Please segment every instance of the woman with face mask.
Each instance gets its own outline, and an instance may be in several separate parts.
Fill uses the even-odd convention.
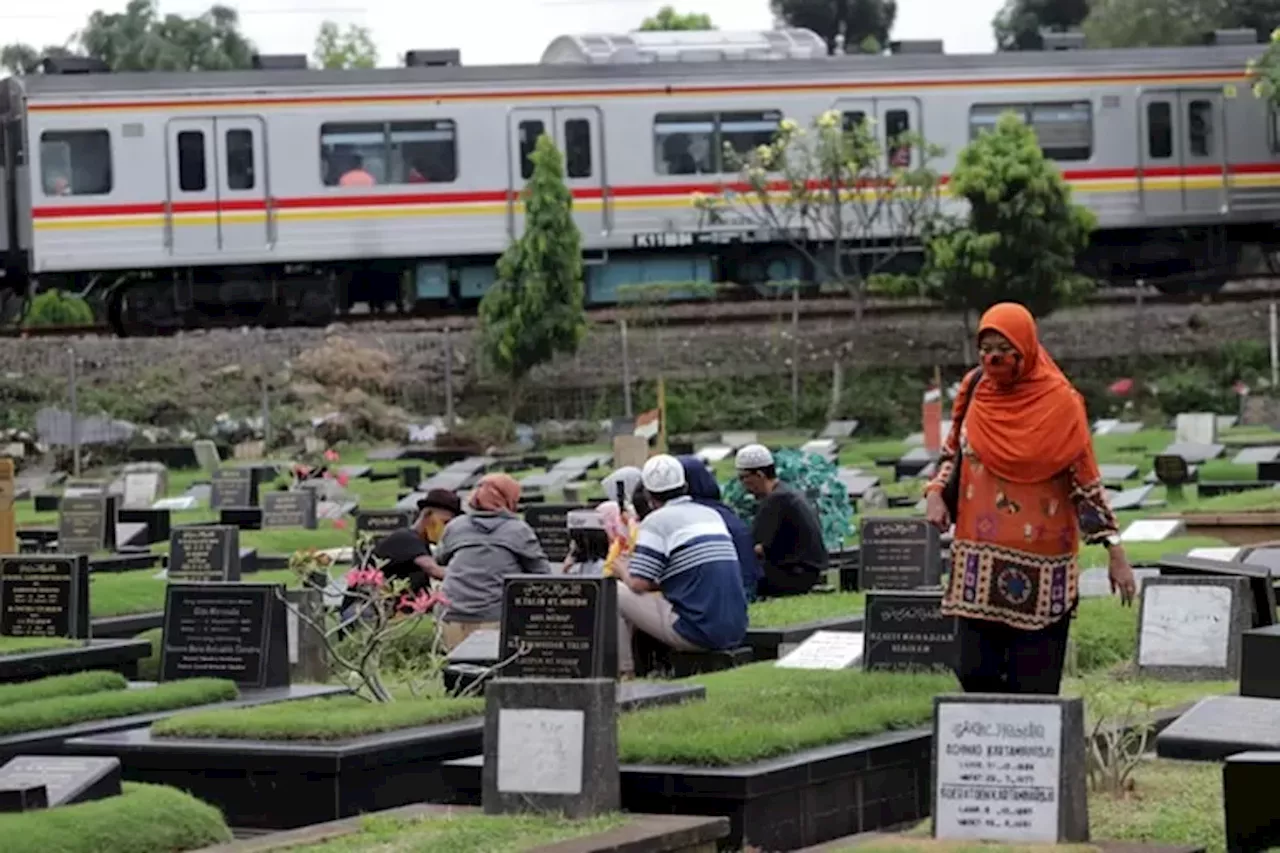
[[[1087,544],[1104,545],[1109,552],[1111,586],[1131,605],[1136,587],[1100,477],[1082,398],[1039,343],[1034,318],[1021,304],[1001,303],[988,310],[980,320],[978,340],[982,366],[966,375],[956,399],[951,430],[942,447],[937,475],[926,487],[927,519],[942,531],[955,524],[949,585],[943,599],[943,614],[959,618],[957,674],[966,692],[1057,694],[1059,689],[1069,626],[1077,601],[1078,576],[1077,555],[1081,532]]]

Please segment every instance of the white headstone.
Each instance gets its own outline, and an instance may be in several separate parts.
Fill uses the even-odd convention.
[[[1232,464],[1244,466],[1276,461],[1280,456],[1280,447],[1268,446],[1248,447],[1240,450],[1232,460]]]
[[[203,470],[210,473],[218,469],[222,461],[216,444],[209,440],[198,440],[193,443],[193,448],[198,463]]]
[[[199,503],[195,497],[191,496],[179,496],[181,497],[163,498],[153,503],[151,508],[159,510],[182,511],[196,509]]]
[[[817,455],[829,461],[833,461],[837,458],[838,450],[836,442],[830,439],[820,439],[807,442],[799,449],[804,453]]]
[[[1210,413],[1183,413],[1176,416],[1175,424],[1175,442],[1180,443],[1187,443],[1209,445],[1217,444],[1217,415]]]
[[[861,663],[864,641],[864,634],[856,632],[817,631],[786,655],[777,660],[775,666],[782,668],[836,670],[847,669]]]
[[[1239,547],[1203,547],[1190,549],[1186,555],[1192,558],[1230,562],[1238,559],[1243,549]]]
[[[1135,542],[1157,542],[1164,541],[1184,533],[1186,529],[1185,521],[1181,519],[1140,519],[1132,522],[1121,534],[1121,541],[1126,543]]]
[[[498,791],[534,794],[579,794],[583,789],[583,765],[585,726],[585,713],[579,710],[523,709],[500,709],[498,722],[497,771]]]
[[[1154,490],[1154,485],[1149,484],[1115,493],[1109,493],[1109,502],[1113,511],[1120,511],[1140,508]]]
[[[129,509],[150,507],[158,498],[161,484],[159,475],[154,473],[129,473],[124,476],[124,506]]]
[[[1111,433],[1120,422],[1118,419],[1100,419],[1094,422],[1094,435],[1106,435]]]
[[[1139,645],[1139,667],[1159,666],[1221,668],[1227,667],[1232,619],[1233,593],[1229,587],[1208,585],[1150,585],[1144,590]]]
[[[721,461],[729,457],[733,453],[733,449],[729,447],[721,445],[711,445],[703,448],[697,451],[696,458],[707,464],[713,464]]]

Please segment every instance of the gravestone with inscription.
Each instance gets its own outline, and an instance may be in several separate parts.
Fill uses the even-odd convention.
[[[1248,580],[1242,577],[1164,577],[1147,579],[1141,597],[1137,651],[1139,674],[1173,680],[1233,680],[1239,677],[1242,635],[1252,624],[1251,610],[1252,602]]]
[[[184,584],[170,583],[167,588],[162,634],[161,681],[201,677],[229,679],[246,688],[284,687],[290,684],[288,629],[283,584]]]
[[[977,694],[936,696],[933,741],[933,792],[934,838],[949,840],[1055,844],[1089,842],[1087,798],[1084,704],[1081,698]]]
[[[861,663],[864,645],[864,635],[856,632],[817,631],[785,655],[776,661],[775,666],[780,668],[799,669],[840,670],[851,668]]]
[[[231,526],[214,525],[182,528],[171,531],[170,550],[167,576],[170,581],[188,583],[235,582],[240,580],[241,572],[238,528]]]
[[[263,507],[262,524],[263,529],[289,528],[317,529],[317,493],[311,490],[299,490],[295,491],[267,491],[263,498]]]
[[[212,476],[210,503],[211,509],[258,507],[258,483],[253,468],[219,468]]]
[[[396,531],[407,528],[413,523],[415,515],[414,509],[396,509],[394,510],[361,510],[356,513],[355,520],[355,529],[357,537],[361,534],[367,534],[379,540]]]
[[[922,518],[888,517],[867,517],[861,521],[861,563],[860,586],[861,590],[884,589],[911,589],[939,586],[941,572],[939,531]]]
[[[564,560],[569,551],[570,539],[567,524],[568,514],[575,510],[588,509],[587,504],[546,504],[527,507],[524,511],[524,519],[533,529],[543,547],[549,561],[556,563]]]
[[[104,495],[95,496],[63,497],[59,509],[59,551],[70,554],[93,554],[113,545],[115,520],[113,511],[115,499]]]
[[[0,802],[12,799],[12,792],[39,792],[35,800],[24,798],[27,808],[12,809],[0,806],[0,811],[29,810],[31,806],[53,808],[120,795],[122,777],[120,759],[112,757],[18,755],[0,768]]]
[[[867,594],[864,621],[864,669],[871,671],[952,671],[957,663],[957,619],[941,613],[942,591],[872,591]]]
[[[504,598],[499,653],[501,660],[520,655],[501,671],[511,678],[616,678],[618,659],[617,587],[615,579],[602,577],[539,575],[508,575],[504,580]]]
[[[89,617],[89,569],[87,556],[63,554],[0,555],[0,636],[30,636],[87,639],[91,636]]]
[[[131,509],[141,509],[150,508],[157,499],[163,496],[162,475],[156,472],[146,471],[126,473],[123,478],[123,507]]]

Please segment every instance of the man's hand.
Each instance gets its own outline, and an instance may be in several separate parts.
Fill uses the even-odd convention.
[[[945,502],[940,491],[934,490],[929,492],[926,498],[926,520],[940,531],[945,532],[950,528],[952,521]]]
[[[1122,546],[1118,545],[1109,546],[1109,576],[1112,593],[1119,591],[1123,605],[1132,606],[1136,593],[1137,586],[1132,569]]]

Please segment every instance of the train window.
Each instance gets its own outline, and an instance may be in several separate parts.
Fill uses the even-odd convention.
[[[1046,103],[1032,105],[1030,109],[1030,123],[1036,133],[1041,148],[1046,157],[1059,161],[1074,161],[1087,160],[1091,157],[1093,140],[1092,107],[1088,101],[1069,103]]]
[[[1214,134],[1213,105],[1209,100],[1193,100],[1188,105],[1188,138],[1190,155],[1200,157],[1208,157],[1213,155],[1213,138]]]
[[[521,122],[518,129],[520,152],[521,177],[526,180],[531,179],[533,172],[533,165],[531,157],[535,150],[538,139],[545,134],[545,124],[539,120],[527,120]]]
[[[982,133],[993,131],[1001,117],[1007,113],[1012,113],[1020,117],[1024,122],[1028,121],[1028,110],[1026,106],[1017,104],[999,104],[995,105],[976,105],[971,108],[969,119],[969,137],[971,141],[978,138]]]
[[[321,166],[323,183],[327,186],[382,184],[387,180],[386,127],[384,123],[338,123],[321,125]]]
[[[106,130],[71,131],[46,131],[41,135],[40,152],[43,190],[46,196],[71,195],[102,195],[110,193],[113,187],[110,136]]]
[[[654,129],[655,153],[655,169],[659,175],[682,175],[709,174],[717,172],[718,149],[716,143],[716,116],[710,113],[692,114],[675,114],[668,113],[656,115]]]
[[[569,119],[564,124],[566,167],[567,176],[572,179],[589,178],[592,173],[592,143],[590,123],[587,119]]]
[[[207,186],[207,172],[205,158],[205,144],[204,133],[200,131],[180,131],[177,137],[179,184],[181,191],[192,192],[204,191]]]
[[[774,111],[748,113],[744,112],[724,113],[719,116],[719,126],[720,144],[716,151],[721,155],[721,172],[736,172],[751,153],[760,146],[772,144],[782,118],[781,113]],[[726,149],[733,152],[733,156],[726,156]]]
[[[1153,159],[1167,159],[1173,155],[1173,117],[1170,103],[1166,101],[1154,101],[1147,104],[1147,114],[1148,156]]]
[[[866,113],[862,111],[851,111],[842,113],[842,126],[843,132],[848,133],[852,132],[861,126],[866,122]]]
[[[456,125],[451,119],[408,122],[393,122],[389,127],[388,184],[449,183],[457,179],[456,138]]]
[[[253,131],[242,129],[227,130],[225,137],[226,149],[226,163],[228,188],[232,190],[252,190],[255,186]]]
[[[909,142],[901,139],[905,134],[910,134],[910,114],[905,110],[888,110],[885,115],[885,123],[886,145],[890,165],[894,167],[909,167],[911,159],[911,146]]]

